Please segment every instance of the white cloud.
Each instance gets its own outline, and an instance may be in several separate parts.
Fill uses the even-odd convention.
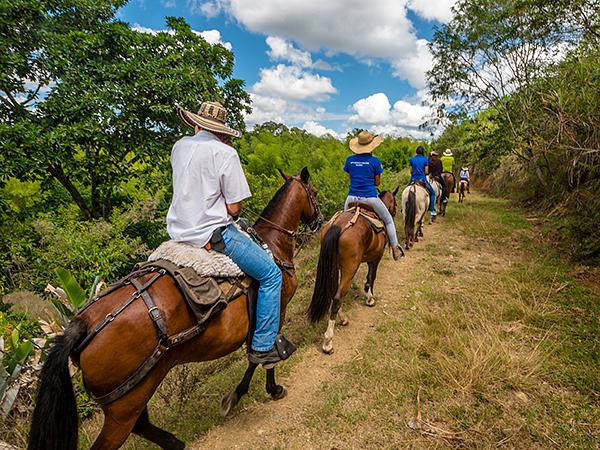
[[[260,79],[252,88],[252,92],[266,96],[275,97],[292,100],[303,100],[310,99],[318,101],[326,100],[330,94],[335,94],[337,91],[333,86],[330,78],[303,71],[300,67],[289,66],[280,64],[274,67],[261,69],[260,75]]]
[[[174,0],[161,0],[161,4],[166,8],[175,8],[176,6],[176,1]]]
[[[294,65],[297,65],[301,67],[308,67],[312,66],[312,61],[310,53],[298,49],[293,46],[293,44],[279,37],[270,36],[265,40],[270,49],[267,53],[272,60],[283,60],[288,61]]]
[[[427,137],[429,133],[418,128],[433,114],[432,109],[428,106],[420,104],[422,99],[417,99],[415,103],[410,102],[406,100],[397,100],[392,107],[386,94],[382,93],[377,93],[359,100],[352,105],[352,109],[357,113],[350,117],[350,122],[367,126],[371,128],[374,132],[386,134],[395,136],[400,135],[409,135],[415,137]],[[424,91],[420,91],[420,95],[424,95]]]
[[[193,31],[198,34],[202,37],[209,43],[213,45],[220,44],[228,50],[232,50],[232,46],[230,42],[223,42],[221,39],[221,35],[220,31],[215,29],[211,30],[207,30],[199,32]]]
[[[354,103],[353,107],[352,107],[357,114],[349,118],[353,122],[358,122],[372,124],[383,124],[390,121],[391,116],[390,111],[391,106],[387,96],[383,93],[377,93],[365,98],[361,99]]]
[[[349,54],[365,62],[369,60],[381,60],[389,62],[393,67],[395,76],[408,80],[411,85],[418,88],[425,86],[425,76],[432,60],[425,42],[417,38],[413,25],[407,16],[408,7],[423,18],[447,21],[450,16],[449,9],[455,0],[434,0],[425,6],[425,0],[329,0],[262,0],[258,3],[245,0],[213,0],[201,4],[210,6],[210,13],[224,10],[249,30],[265,34],[295,41],[308,51],[323,50],[330,54],[341,53]]]
[[[301,127],[309,133],[319,137],[326,135],[330,135],[338,140],[340,137],[336,131],[329,129],[322,125],[316,122],[312,121],[306,121]]]
[[[232,46],[230,42],[225,42],[221,40],[221,34],[219,30],[214,29],[210,30],[200,31],[192,30],[193,33],[200,36],[211,45],[219,44],[229,50],[232,50]],[[166,29],[159,30],[146,27],[140,25],[136,23],[131,28],[135,31],[142,33],[151,34],[155,35],[159,33],[163,33],[174,34],[173,30],[164,30]]]
[[[456,0],[408,0],[407,4],[408,8],[426,20],[436,20],[445,23],[449,22],[452,18],[452,8],[456,2]]]

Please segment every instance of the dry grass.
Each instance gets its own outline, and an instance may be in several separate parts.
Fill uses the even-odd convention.
[[[285,433],[268,435],[261,443],[260,448],[322,449],[387,448],[524,448],[596,448],[600,431],[598,363],[599,307],[598,297],[569,278],[567,268],[539,243],[537,233],[518,211],[509,211],[501,201],[471,195],[463,205],[451,204],[447,217],[425,230],[426,236],[398,267],[386,259],[379,272],[376,292],[380,298],[376,318],[364,343],[326,378],[311,380],[321,388],[285,427]],[[237,384],[246,365],[240,352],[220,361],[176,369],[170,373],[150,405],[156,422],[190,443],[219,426],[233,426],[217,412],[219,396]],[[323,328],[307,326],[303,312],[310,298],[317,252],[313,242],[300,256],[301,286],[289,310],[285,332],[300,345],[299,356],[283,366],[283,375],[302,369],[302,364],[319,365],[320,354],[307,361],[309,352],[319,341]],[[262,370],[237,410],[260,415],[268,398],[264,390]],[[86,448],[99,426],[96,420],[86,424],[82,446]],[[145,442],[132,437],[125,449],[151,448]],[[358,315],[363,307],[356,298],[343,306]],[[259,448],[241,442],[239,448]],[[256,436],[257,430],[248,429],[247,436]]]

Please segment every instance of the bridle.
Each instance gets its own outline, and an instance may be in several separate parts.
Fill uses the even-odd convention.
[[[310,191],[309,187],[296,177],[291,177],[292,181],[298,181],[305,191],[313,212],[313,218],[310,223],[307,224],[310,230],[313,232],[317,231],[320,227],[324,220],[314,194]],[[279,231],[295,239],[302,234],[300,232],[287,229],[275,223],[261,215],[258,218],[268,224],[274,229]],[[294,263],[282,260],[275,255],[272,255],[277,265],[290,276],[292,276],[291,272],[295,270]],[[302,248],[302,244],[298,248],[294,257],[296,257]]]
[[[296,177],[290,177],[294,181],[298,181],[305,191],[314,214],[312,219],[308,226],[313,232],[319,229],[319,228],[323,222],[323,218],[315,196],[310,190],[308,186]],[[275,223],[261,215],[258,217],[273,228],[286,234],[296,239],[300,234],[300,232],[287,229]]]

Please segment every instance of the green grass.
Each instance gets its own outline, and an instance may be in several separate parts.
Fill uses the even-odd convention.
[[[523,212],[509,207],[505,201],[471,194],[462,206],[452,202],[446,217],[435,224],[441,236],[431,239],[426,226],[424,241],[416,245],[402,264],[402,294],[396,295],[399,287],[389,286],[391,296],[386,299],[386,314],[379,317],[355,357],[336,368],[331,380],[321,384],[319,393],[299,415],[287,434],[270,442],[271,448],[307,448],[317,441],[320,448],[597,448],[600,426],[599,335],[600,299],[569,276],[570,268],[540,236],[539,231],[523,218]],[[242,351],[221,360],[177,368],[168,375],[149,405],[154,422],[189,443],[229,420],[218,415],[219,397],[237,385],[246,366]],[[311,298],[318,247],[316,240],[308,244],[297,261],[300,284],[287,313],[285,331],[299,346],[299,355],[281,367],[281,374],[301,368],[307,349],[319,341],[324,328],[308,326],[303,313]],[[258,371],[249,391],[233,414],[269,400],[264,388],[264,371]],[[81,447],[87,448],[99,429],[98,417],[84,425]],[[127,449],[156,448],[136,437],[128,439]],[[344,309],[357,308],[362,299],[355,298],[345,302]],[[419,411],[421,416],[420,429],[411,427]],[[383,263],[380,272],[396,269]],[[352,292],[356,294],[362,283],[362,278]]]

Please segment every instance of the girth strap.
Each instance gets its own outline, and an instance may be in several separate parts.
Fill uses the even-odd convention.
[[[132,279],[131,283],[138,291],[148,310],[148,313],[154,324],[157,331],[159,343],[164,341],[168,337],[167,326],[163,313],[156,305],[153,298],[150,295],[147,289],[143,289],[144,287],[139,281],[138,279]],[[159,271],[161,275],[165,273],[164,268]]]

